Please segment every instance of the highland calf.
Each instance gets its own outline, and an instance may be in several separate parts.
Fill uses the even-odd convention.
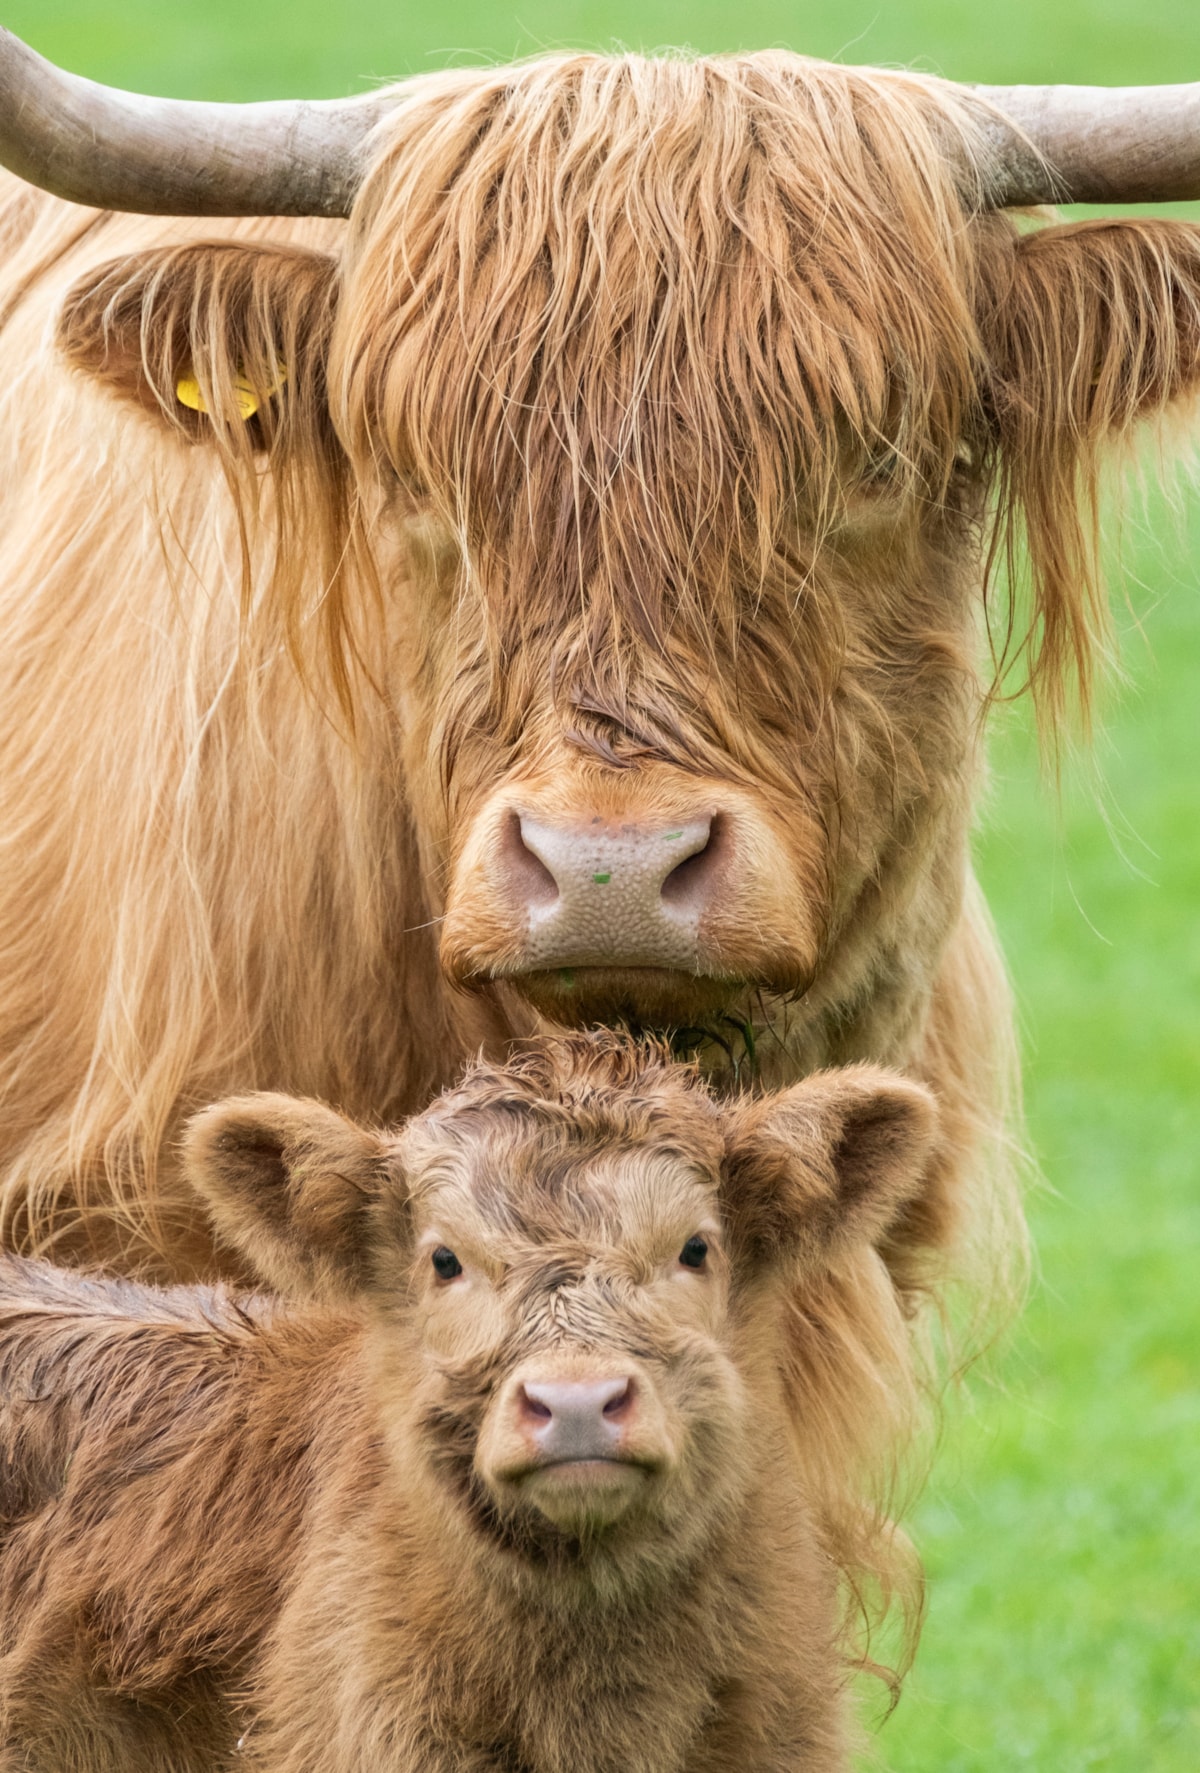
[[[611,1036],[576,1036],[497,1069],[484,1065],[396,1134],[369,1133],[315,1102],[261,1094],[216,1105],[190,1123],[184,1161],[221,1240],[279,1292],[243,1298],[201,1287],[164,1291],[84,1277],[10,1256],[0,1261],[0,1380],[4,1396],[0,1610],[0,1767],[41,1773],[771,1773],[828,1773],[847,1765],[849,1731],[836,1562],[787,1445],[793,1431],[821,1442],[821,1408],[784,1400],[780,1318],[834,1276],[902,1340],[876,1248],[917,1186],[933,1132],[932,1101],[918,1085],[867,1067],[815,1076],[774,1099],[716,1101],[692,1071]]]

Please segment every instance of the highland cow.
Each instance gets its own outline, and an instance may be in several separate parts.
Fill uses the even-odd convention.
[[[1074,673],[1085,686],[1099,614],[1089,522],[1101,451],[1200,380],[1200,233],[1166,219],[1019,227],[1002,207],[1055,197],[1180,197],[1195,177],[1193,94],[975,92],[917,76],[833,67],[779,52],[713,59],[571,56],[431,75],[344,104],[213,107],[131,99],[62,74],[0,34],[0,159],[57,196],[4,182],[0,257],[0,1197],[6,1241],[187,1280],[222,1259],[175,1157],[186,1112],[236,1087],[320,1095],[360,1117],[418,1110],[482,1042],[492,1058],[546,1023],[666,1028],[718,1078],[780,1088],[819,1068],[860,1060],[892,1065],[935,1086],[944,1114],[923,1185],[895,1222],[885,1257],[907,1313],[969,1249],[999,1284],[1021,1233],[1003,1162],[1012,1016],[967,845],[992,665],[1023,661],[1052,719]],[[878,1444],[899,1413],[888,1373],[867,1361],[836,1397],[847,1440]],[[1007,597],[992,570],[1025,535],[1030,594]]]
[[[933,1129],[932,1101],[920,1086],[868,1066],[817,1075],[774,1098],[717,1102],[695,1074],[656,1049],[598,1034],[531,1051],[502,1071],[485,1065],[397,1133],[369,1133],[321,1104],[266,1093],[208,1108],[188,1126],[184,1165],[221,1238],[278,1291],[244,1298],[201,1287],[163,1291],[0,1257],[0,1381],[4,1397],[0,1585],[0,1765],[40,1773],[502,1773],[831,1773],[848,1765],[847,1681],[835,1558],[788,1446],[793,1429],[820,1443],[820,1405],[784,1397],[783,1316],[835,1272],[880,1317],[880,1332],[904,1340],[876,1247],[919,1184]]]

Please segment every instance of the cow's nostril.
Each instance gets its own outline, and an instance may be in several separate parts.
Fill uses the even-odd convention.
[[[550,869],[529,847],[524,840],[521,815],[514,810],[505,821],[501,839],[501,863],[511,888],[522,904],[538,908],[550,906],[558,901],[560,894],[558,883]]]
[[[718,814],[711,824],[706,842],[681,861],[664,879],[661,889],[661,899],[675,909],[699,915],[706,907],[711,898],[717,874],[723,863],[726,841],[724,822]]]
[[[543,1447],[560,1449],[577,1444],[604,1447],[619,1433],[619,1423],[632,1405],[633,1379],[625,1375],[586,1380],[529,1379],[519,1387],[518,1406],[529,1424],[537,1422],[536,1435]]]

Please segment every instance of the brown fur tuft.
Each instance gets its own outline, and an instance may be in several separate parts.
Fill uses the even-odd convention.
[[[238,523],[244,620],[277,620],[299,670],[312,669],[311,627],[320,634],[320,650],[344,712],[353,716],[351,673],[356,617],[347,600],[347,566],[354,547],[355,498],[344,453],[330,422],[325,366],[336,315],[338,272],[336,261],[320,252],[215,242],[160,249],[112,261],[71,289],[58,319],[57,342],[66,359],[182,437],[212,447],[225,473]],[[234,401],[237,381],[247,382],[260,398],[256,413],[244,422]],[[182,404],[176,393],[181,378],[191,375],[199,385],[203,414]],[[278,585],[258,583],[264,553]],[[297,558],[305,562],[306,587],[301,592],[293,577]]]

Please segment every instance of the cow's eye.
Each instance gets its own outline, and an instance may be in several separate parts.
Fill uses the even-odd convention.
[[[704,1237],[695,1233],[685,1243],[680,1253],[679,1260],[682,1266],[697,1270],[703,1268],[708,1254],[708,1244]]]
[[[450,1281],[462,1273],[462,1265],[453,1251],[444,1246],[439,1246],[432,1253],[432,1264],[439,1278],[445,1281]]]
[[[896,480],[900,467],[900,458],[897,452],[885,446],[880,446],[869,454],[864,464],[860,485],[867,490],[877,490],[886,488]]]

